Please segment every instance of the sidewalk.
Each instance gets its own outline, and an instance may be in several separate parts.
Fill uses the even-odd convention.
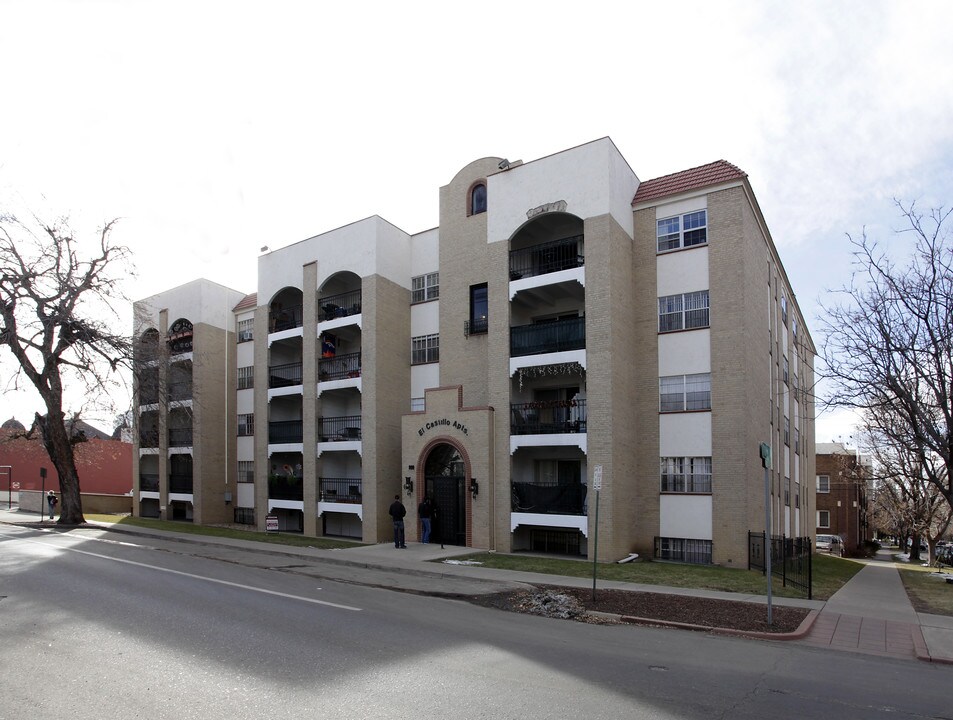
[[[475,565],[451,564],[454,557],[471,554],[479,549],[409,542],[407,550],[398,550],[390,543],[329,550],[196,535],[176,532],[90,523],[104,531],[152,538],[155,542],[183,542],[203,547],[207,556],[232,561],[241,558],[271,569],[293,568],[296,573],[310,574],[304,560],[322,564],[313,573],[327,579],[355,582],[366,578],[366,568],[378,572],[375,584],[411,592],[447,596],[489,594],[544,584],[591,588],[592,579],[493,569]],[[773,598],[775,606],[793,606],[814,609],[809,628],[791,640],[800,644],[885,656],[953,664],[953,617],[919,614],[912,607],[888,552],[883,557],[870,562],[827,602],[793,598]],[[598,580],[598,587],[765,603],[765,596]],[[53,528],[55,523],[41,520],[38,514],[0,508],[0,523]]]

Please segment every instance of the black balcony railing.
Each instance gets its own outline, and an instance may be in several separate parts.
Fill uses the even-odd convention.
[[[318,377],[319,381],[325,381],[338,380],[348,378],[356,378],[361,376],[361,352],[355,352],[346,354],[338,355],[332,358],[324,358],[319,361],[318,370]]]
[[[269,324],[270,332],[277,332],[303,326],[303,306],[293,306],[288,308],[280,307],[272,307],[269,313]]]
[[[585,317],[581,316],[550,322],[543,322],[510,328],[510,353],[512,357],[585,349]]]
[[[268,483],[268,493],[269,499],[288,500],[303,500],[303,479],[299,476],[270,476]]]
[[[192,428],[170,428],[168,432],[169,438],[169,447],[190,447],[193,443],[193,432]]]
[[[583,433],[587,431],[587,405],[585,397],[569,400],[541,401],[511,404],[511,434],[517,435],[538,434]]]
[[[337,318],[360,314],[362,301],[361,290],[355,290],[344,293],[323,297],[319,299],[319,321],[325,321]]]
[[[327,478],[321,477],[319,481],[319,500],[325,502],[356,503],[362,503],[362,480],[350,478]]]
[[[142,430],[140,433],[140,447],[147,448],[157,448],[159,445],[159,430]]]
[[[582,235],[545,243],[522,249],[510,251],[510,279],[513,280],[551,273],[584,265],[584,257],[582,253]]]
[[[158,389],[155,385],[143,386],[141,385],[139,389],[139,405],[148,405],[157,404],[159,401],[159,394]]]
[[[587,486],[578,482],[554,485],[543,485],[526,482],[512,482],[512,512],[519,512],[545,514],[578,515],[586,515],[586,507],[585,502],[587,490]]]
[[[303,425],[302,420],[295,420],[291,421],[281,421],[269,422],[269,443],[275,444],[282,443],[299,443],[303,441]]]
[[[319,439],[323,442],[328,442],[362,440],[361,425],[361,416],[343,416],[341,417],[319,418],[318,425]]]
[[[140,473],[139,486],[140,491],[147,491],[158,492],[159,488],[159,474],[146,474]]]
[[[178,474],[172,473],[169,478],[169,492],[174,493],[189,494],[193,494],[193,476],[191,473],[183,474]]]
[[[193,394],[193,385],[191,381],[186,381],[184,382],[179,382],[169,383],[168,386],[169,399],[174,401],[187,400],[192,398]]]
[[[293,387],[292,386],[302,385],[302,362],[293,363],[271,366],[269,368],[269,388]]]

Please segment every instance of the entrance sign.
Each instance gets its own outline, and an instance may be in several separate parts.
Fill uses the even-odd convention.
[[[266,532],[278,532],[279,528],[278,517],[274,515],[266,515]]]

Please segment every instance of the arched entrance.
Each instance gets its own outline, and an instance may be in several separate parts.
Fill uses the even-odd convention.
[[[465,463],[456,447],[447,443],[439,443],[432,448],[424,464],[425,486],[425,494],[432,498],[437,511],[432,541],[450,545],[466,546],[466,470]]]

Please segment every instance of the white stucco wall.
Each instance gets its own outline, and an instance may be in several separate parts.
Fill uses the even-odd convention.
[[[660,536],[682,538],[712,540],[712,499],[710,495],[685,495],[663,494],[660,498]]]
[[[657,255],[657,291],[659,297],[676,294],[709,289],[709,250],[707,246]]]
[[[235,319],[232,309],[245,297],[245,293],[234,290],[205,279],[199,279],[137,301],[134,306],[134,332],[136,337],[148,328],[158,328],[159,314],[162,310],[168,310],[168,321],[170,325],[180,318],[188,319],[193,325],[201,323],[234,331]]]
[[[439,228],[436,228],[413,235],[411,239],[411,276],[417,276],[438,271],[439,267]]]
[[[696,412],[694,413],[664,413],[659,415],[660,441],[660,457],[686,457],[690,456],[707,457],[712,457],[711,412]]]
[[[710,328],[688,331],[659,334],[658,339],[658,353],[659,373],[660,377],[676,375],[703,373],[711,372],[711,357]]]
[[[583,219],[608,214],[632,237],[633,233],[633,217],[631,202],[638,187],[638,179],[610,139],[604,138],[530,162],[490,176],[487,180],[488,204],[488,242],[507,241],[517,229],[527,222],[527,211],[549,203],[566,201],[566,211]]]

